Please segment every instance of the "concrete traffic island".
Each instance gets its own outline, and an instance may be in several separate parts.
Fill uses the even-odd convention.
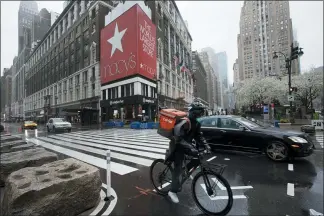
[[[38,148],[34,148],[21,151],[17,151],[8,153],[1,154],[0,173],[0,187],[3,186],[8,175],[13,172],[26,167],[35,167],[40,166],[44,164],[52,162],[57,160],[58,158],[57,154],[47,151],[45,149],[36,147]]]
[[[101,181],[98,168],[72,158],[53,162],[37,167],[27,167],[11,173],[7,178],[2,205],[2,215],[25,215],[52,216],[58,215],[63,216],[73,216],[78,215],[96,206],[100,199]]]

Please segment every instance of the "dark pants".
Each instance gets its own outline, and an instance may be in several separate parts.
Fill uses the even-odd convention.
[[[182,171],[182,167],[184,159],[184,152],[179,149],[176,149],[178,150],[174,152],[173,159],[173,165],[174,165],[172,174],[171,191],[175,193],[180,192],[180,186],[181,188],[180,181],[180,176],[183,170]]]

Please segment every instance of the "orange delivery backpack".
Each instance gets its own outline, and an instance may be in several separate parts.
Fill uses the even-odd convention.
[[[160,112],[159,122],[159,126],[157,132],[159,134],[164,137],[169,138],[167,139],[172,139],[172,138],[174,134],[174,129],[175,125],[179,123],[180,121],[186,119],[188,122],[189,120],[187,117],[187,113],[183,111],[181,111],[174,109],[162,109]]]

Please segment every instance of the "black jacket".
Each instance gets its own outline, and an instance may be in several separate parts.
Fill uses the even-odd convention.
[[[186,120],[183,120],[178,123],[175,127],[174,132],[174,141],[170,141],[176,145],[171,149],[170,148],[171,153],[175,148],[181,147],[180,148],[185,151],[185,153],[189,154],[199,148],[204,148],[206,142],[202,136],[201,129],[201,124],[195,119],[189,119],[190,123]],[[192,146],[193,141],[194,139],[196,143],[196,147]],[[171,142],[170,145],[171,147]]]

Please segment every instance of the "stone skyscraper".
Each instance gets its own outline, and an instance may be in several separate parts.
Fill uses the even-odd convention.
[[[291,45],[293,41],[292,21],[291,21],[288,1],[245,1],[241,10],[240,21],[240,33],[237,38],[240,80],[242,80],[254,77],[263,77],[271,75],[276,75],[281,76],[286,74],[287,72],[285,60],[283,56],[281,56],[277,59],[273,59],[273,52],[278,51],[284,53],[287,57],[290,55]],[[294,61],[292,67],[292,74],[296,74],[300,73],[297,61]]]

